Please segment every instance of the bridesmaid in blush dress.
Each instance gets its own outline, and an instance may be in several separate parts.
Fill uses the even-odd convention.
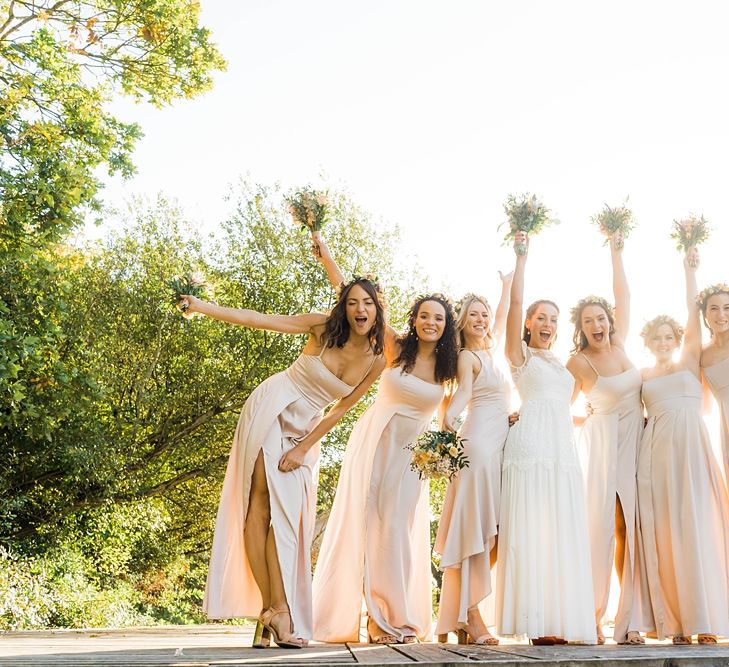
[[[435,543],[435,551],[441,554],[440,568],[444,571],[436,632],[439,636],[455,630],[464,630],[475,644],[498,644],[498,640],[490,634],[477,605],[492,593],[490,569],[495,561],[501,489],[501,468],[503,449],[508,431],[509,383],[494,363],[493,352],[497,336],[502,331],[509,302],[511,274],[502,278],[502,296],[494,319],[487,299],[468,293],[461,302],[457,324],[461,346],[458,362],[458,387],[445,412],[444,427],[455,431],[455,420],[467,405],[467,416],[458,434],[465,440],[464,449],[470,463],[448,485]]]
[[[251,393],[242,411],[234,437],[218,511],[203,609],[210,618],[259,617],[253,646],[267,647],[271,636],[280,647],[301,648],[312,635],[310,548],[314,524],[319,440],[362,397],[384,367],[383,346],[386,318],[377,285],[365,279],[357,279],[344,287],[330,315],[315,313],[292,316],[262,314],[251,310],[227,308],[189,296],[181,298],[189,313],[198,313],[233,324],[291,334],[309,334],[302,353],[288,369],[267,379]],[[336,404],[322,417],[323,409],[336,400]]]
[[[607,608],[614,562],[621,588],[613,638],[617,643],[638,644],[645,643],[639,632],[629,627],[633,586],[632,578],[635,566],[636,530],[636,468],[637,448],[643,429],[643,410],[640,398],[641,382],[640,373],[626,355],[624,344],[629,329],[630,295],[622,260],[623,234],[616,234],[610,241],[615,309],[603,298],[592,296],[582,299],[572,311],[572,321],[575,326],[572,355],[566,365],[575,378],[577,388],[584,393],[592,409],[591,415],[584,421],[578,441],[578,450],[582,463],[587,504],[594,587],[596,628],[598,643],[603,644],[602,620]]]
[[[701,363],[704,377],[719,406],[721,423],[721,445],[725,479],[729,479],[729,285],[717,284],[706,288],[699,296],[699,304],[705,324],[711,334],[711,340],[702,350]]]
[[[657,362],[653,368],[643,369],[643,396],[648,418],[639,451],[637,474],[642,550],[641,567],[637,576],[635,613],[639,612],[643,630],[656,632],[659,639],[672,635],[674,644],[690,644],[692,635],[697,634],[699,643],[716,643],[716,635],[729,636],[729,499],[702,417],[702,389],[700,375],[701,338],[695,273],[698,261],[695,249],[691,249],[684,262],[689,316],[679,362],[674,362],[674,352],[679,349],[683,329],[668,316],[659,316],[645,326],[641,335]]]
[[[411,453],[405,447],[426,430],[443,397],[444,384],[455,379],[457,352],[454,315],[451,306],[441,295],[433,294],[417,298],[409,313],[407,332],[401,337],[388,327],[385,339],[385,354],[387,361],[374,402],[357,422],[349,439],[331,512],[324,535],[315,570],[313,587],[314,638],[328,642],[358,642],[363,602],[368,612],[367,632],[372,642],[379,643],[409,643],[430,639],[432,619],[428,484],[411,469]],[[334,285],[341,279],[341,274],[319,234],[314,239],[317,253]]]

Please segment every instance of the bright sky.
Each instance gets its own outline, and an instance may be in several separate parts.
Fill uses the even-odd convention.
[[[633,296],[632,356],[638,366],[648,363],[637,335],[644,321],[663,311],[685,320],[681,259],[668,236],[672,219],[702,212],[716,230],[703,251],[698,286],[729,279],[727,263],[729,200],[726,196],[729,147],[729,41],[725,38],[729,8],[720,2],[573,2],[398,1],[202,0],[203,18],[230,65],[208,95],[162,110],[129,103],[117,104],[115,113],[140,123],[146,135],[134,154],[139,174],[129,183],[110,182],[106,201],[117,206],[132,194],[164,194],[177,199],[193,218],[214,230],[229,210],[223,196],[240,175],[288,187],[317,182],[322,171],[384,225],[399,224],[406,247],[416,253],[434,289],[445,289],[457,299],[465,291],[481,291],[495,301],[498,295],[497,269],[511,269],[514,254],[501,246],[503,203],[510,192],[535,191],[563,223],[532,240],[525,299],[552,298],[562,307],[560,353],[566,355],[571,332],[567,311],[581,297],[594,292],[610,298],[609,254],[590,218],[606,202],[618,206],[626,196],[640,226],[628,240],[625,259]]]

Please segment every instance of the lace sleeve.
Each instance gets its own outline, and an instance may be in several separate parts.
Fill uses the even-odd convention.
[[[516,383],[519,378],[527,367],[529,362],[533,355],[532,351],[530,349],[525,341],[522,341],[522,349],[524,357],[524,363],[520,366],[514,366],[509,362],[511,372],[513,381]]]

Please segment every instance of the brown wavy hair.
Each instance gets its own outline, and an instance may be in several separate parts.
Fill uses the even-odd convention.
[[[433,301],[442,305],[445,311],[445,324],[442,336],[436,345],[435,379],[440,384],[452,381],[456,378],[458,349],[454,312],[450,301],[443,295],[439,293],[434,293],[416,298],[408,313],[407,332],[399,338],[400,351],[392,366],[401,367],[401,372],[406,373],[411,372],[415,364],[418,348],[418,339],[415,327],[415,323],[420,307],[424,302]]]
[[[526,311],[524,321],[522,340],[529,345],[531,338],[531,332],[527,328],[526,321],[532,317],[540,305],[544,304],[548,304],[554,307],[559,316],[560,310],[556,303],[547,299],[540,299],[529,305]],[[556,340],[556,335],[552,342],[552,346]]]
[[[352,288],[357,285],[364,289],[373,300],[376,308],[376,317],[375,322],[369,332],[369,341],[375,355],[382,354],[384,347],[384,338],[387,325],[387,306],[385,297],[378,284],[364,277],[358,277],[343,286],[339,293],[338,299],[327,318],[321,340],[323,345],[327,348],[337,347],[342,348],[349,338],[351,330],[346,311],[347,300]]]
[[[582,311],[589,306],[597,306],[601,308],[605,311],[609,324],[609,336],[611,340],[615,331],[615,315],[613,306],[605,299],[601,297],[593,295],[589,295],[578,302],[576,306],[571,309],[570,314],[570,320],[575,327],[573,335],[573,342],[574,346],[570,354],[574,354],[588,347],[588,342],[586,337],[582,330],[581,323]]]

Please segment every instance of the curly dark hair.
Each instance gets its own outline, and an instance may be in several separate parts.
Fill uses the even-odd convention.
[[[547,299],[540,299],[529,305],[526,311],[524,321],[522,340],[529,345],[531,338],[531,332],[526,325],[526,320],[530,319],[535,313],[540,305],[544,304],[548,304],[552,306],[556,309],[559,315],[560,310],[556,303]]]
[[[335,347],[342,348],[349,338],[351,328],[346,313],[347,300],[352,288],[357,285],[364,289],[373,300],[376,308],[376,317],[375,322],[369,332],[370,344],[375,355],[382,354],[384,347],[384,339],[387,322],[387,306],[385,296],[376,283],[364,277],[357,277],[341,289],[336,303],[332,309],[325,323],[325,327],[321,339],[323,345],[327,348]]]
[[[421,305],[429,300],[439,303],[445,309],[445,324],[442,336],[436,345],[435,379],[440,384],[453,381],[456,377],[458,349],[454,310],[450,302],[443,294],[433,293],[416,298],[408,313],[407,332],[399,338],[400,350],[399,356],[395,359],[394,366],[400,366],[403,373],[409,373],[414,367],[417,354],[419,341],[416,333],[415,322]]]
[[[593,295],[589,295],[578,302],[576,306],[571,309],[570,314],[570,320],[575,327],[573,335],[573,348],[570,353],[575,354],[588,347],[588,341],[581,327],[581,319],[583,310],[589,306],[597,306],[601,308],[605,311],[609,324],[609,336],[611,340],[615,330],[615,315],[613,306],[605,299],[601,297]]]

